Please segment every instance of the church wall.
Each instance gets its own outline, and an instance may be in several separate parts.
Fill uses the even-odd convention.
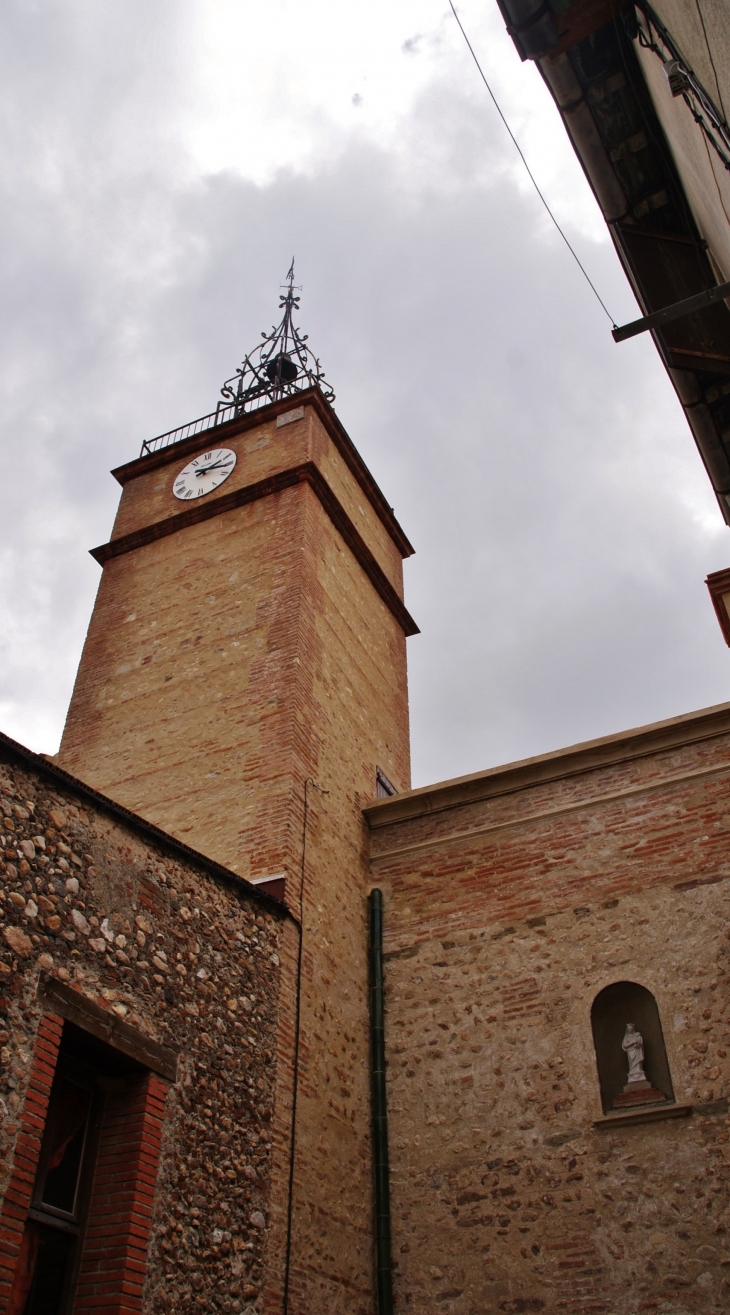
[[[730,718],[726,709],[631,735],[370,806],[373,881],[385,894],[387,1036],[396,1302],[404,1309],[485,1315],[486,1311],[604,1312],[627,1315],[643,1310],[721,1311],[730,1301],[730,1021],[727,1010],[730,981]],[[645,986],[657,999],[679,1117],[636,1123],[602,1110],[591,1027],[591,1004],[602,987],[625,979]]]
[[[13,1266],[32,1185],[55,1056],[66,1017],[85,1024],[87,1009],[112,1045],[151,1047],[174,1058],[167,1078],[153,1071],[143,1119],[135,1247],[128,1272],[130,1309],[149,1312],[210,1310],[214,1299],[222,1311],[260,1310],[265,1284],[279,1282],[283,1255],[278,1235],[285,1212],[289,1133],[287,1095],[291,1071],[291,1018],[277,1041],[281,961],[290,965],[297,931],[272,901],[259,898],[233,877],[168,846],[140,823],[125,820],[38,759],[0,741],[0,807],[3,853],[0,869],[0,1097],[2,1102],[0,1287]],[[114,1115],[112,1091],[108,1118],[116,1117],[121,1132],[103,1132],[90,1230],[96,1249],[82,1271],[83,1302],[97,1308],[95,1265],[116,1265],[125,1212],[115,1215],[116,1161],[127,1174],[136,1154],[134,1112]],[[273,1101],[278,1067],[280,1100]],[[53,991],[66,992],[59,1006]],[[278,1236],[269,1252],[271,1228]]]

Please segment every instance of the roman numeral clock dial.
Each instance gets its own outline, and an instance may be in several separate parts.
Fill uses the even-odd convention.
[[[201,497],[217,488],[232,472],[236,463],[236,455],[231,449],[215,449],[195,458],[182,469],[173,481],[173,493],[179,500],[191,500]]]

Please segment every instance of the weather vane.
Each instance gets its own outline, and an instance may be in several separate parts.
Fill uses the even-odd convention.
[[[333,402],[335,394],[325,379],[320,363],[307,346],[308,335],[302,334],[293,322],[294,313],[298,312],[301,288],[295,288],[293,257],[280,298],[280,307],[283,311],[283,316],[278,326],[274,326],[269,334],[262,333],[262,342],[251,354],[246,356],[234,376],[226,381],[221,390],[223,401],[218,404],[219,411],[234,405],[236,416],[262,403],[264,399],[273,401],[313,386],[319,387],[328,402]]]

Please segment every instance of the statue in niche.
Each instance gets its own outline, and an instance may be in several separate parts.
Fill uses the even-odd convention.
[[[644,1056],[643,1036],[636,1030],[634,1023],[627,1023],[625,1034],[622,1044],[622,1048],[627,1056],[629,1067],[627,1086],[640,1082],[646,1083],[647,1079],[643,1068]]]
[[[613,1100],[613,1109],[625,1109],[639,1105],[663,1103],[667,1098],[665,1093],[656,1088],[647,1078],[644,1069],[644,1042],[642,1036],[633,1023],[627,1023],[622,1045],[629,1067],[628,1078],[622,1092]]]

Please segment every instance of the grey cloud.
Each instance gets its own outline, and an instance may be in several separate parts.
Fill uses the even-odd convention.
[[[342,139],[328,163],[259,188],[232,174],[192,179],[176,134],[188,28],[178,29],[179,47],[162,50],[175,7],[167,5],[143,32],[129,18],[95,26],[93,57],[113,61],[107,86],[103,68],[85,74],[89,52],[78,32],[86,7],[69,6],[73,19],[31,57],[26,22],[6,92],[29,124],[23,142],[7,147],[1,231],[0,397],[6,489],[0,590],[2,600],[3,728],[39,748],[55,748],[99,573],[85,549],[108,538],[118,490],[107,470],[136,453],[141,440],[213,408],[221,382],[276,315],[277,291],[293,249],[304,288],[301,322],[336,389],[339,415],[392,503],[419,553],[406,567],[407,601],[424,633],[409,641],[415,781],[443,778],[721,700],[728,694],[728,659],[701,582],[707,571],[727,564],[727,540],[687,428],[648,341],[614,346],[604,317],[533,197],[516,186],[510,146],[488,108],[444,80],[421,99],[393,152]],[[618,315],[635,311],[609,247],[582,241],[581,250]],[[34,113],[20,73],[31,68],[40,106]]]

